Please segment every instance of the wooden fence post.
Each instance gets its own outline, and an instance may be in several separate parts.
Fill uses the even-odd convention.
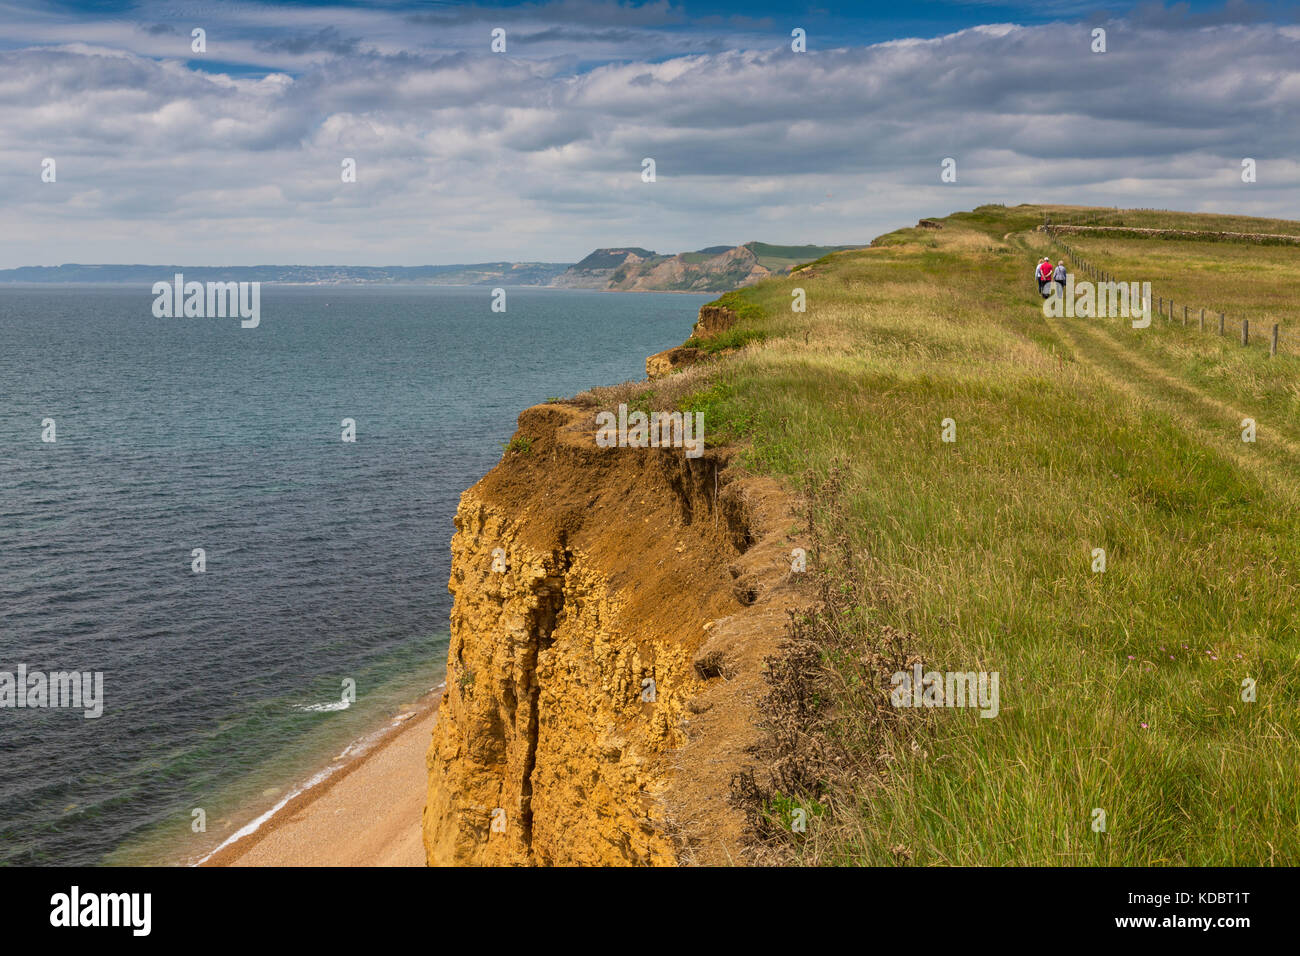
[[[1199,331],[1204,332],[1205,313],[1205,309],[1201,307],[1199,318]]]
[[[1272,327],[1270,350],[1270,356],[1276,356],[1278,347],[1279,326],[1278,323],[1274,323]]]
[[[1183,324],[1185,328],[1188,323],[1188,306],[1184,304],[1183,315]]]
[[[1241,344],[1244,346],[1248,345],[1248,319],[1242,319]]]
[[[1219,318],[1218,334],[1221,336],[1225,335],[1225,313],[1221,312]]]

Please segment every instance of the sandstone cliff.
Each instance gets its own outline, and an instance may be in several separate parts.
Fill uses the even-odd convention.
[[[671,348],[647,357],[645,366],[647,380],[654,380],[698,363],[706,358],[705,354],[698,346],[684,345]],[[690,340],[697,341],[712,339],[731,328],[735,324],[737,317],[735,312],[726,306],[709,304],[701,307]]]
[[[566,403],[530,408],[520,416],[515,450],[462,497],[456,518],[450,588],[454,596],[446,689],[428,755],[429,785],[422,830],[430,864],[666,864],[736,860],[744,821],[728,802],[729,780],[750,758],[763,658],[777,647],[794,594],[790,564],[792,515],[785,495],[770,481],[735,475],[726,450],[710,449],[699,459],[687,459],[681,449],[598,448],[594,442],[594,410]]]

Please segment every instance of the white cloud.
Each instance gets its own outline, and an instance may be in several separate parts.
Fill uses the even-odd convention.
[[[260,63],[254,73],[203,71],[183,52],[160,58],[159,45],[189,40],[182,15],[175,35],[147,33],[149,18],[79,29],[66,19],[0,8],[25,46],[0,52],[0,209],[9,228],[0,237],[0,266],[89,262],[412,264],[514,258],[574,260],[598,245],[633,243],[671,252],[721,242],[857,242],[918,218],[986,202],[1057,201],[1243,211],[1299,217],[1296,129],[1300,120],[1300,33],[1264,23],[1205,29],[1179,24],[1108,24],[1110,53],[1090,54],[1087,25],[988,25],[933,39],[793,54],[784,43],[656,58],[665,40],[649,27],[681,24],[680,11],[666,4],[636,10],[647,25],[624,22],[613,4],[520,9],[513,23],[591,32],[624,54],[619,61],[578,70],[573,40],[548,40],[556,54],[487,53],[484,24],[504,12],[463,10],[442,20],[340,8],[314,21],[299,8],[235,6],[216,35],[227,63]],[[939,161],[957,158],[958,184],[939,184]],[[1259,160],[1259,182],[1240,183],[1240,159]],[[357,158],[359,183],[340,182],[341,158]],[[40,182],[40,161],[58,160],[58,183]],[[657,183],[639,180],[644,156],[657,162]],[[640,35],[650,52],[634,57]]]

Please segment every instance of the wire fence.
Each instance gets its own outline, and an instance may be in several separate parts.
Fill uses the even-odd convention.
[[[1058,248],[1081,273],[1098,282],[1120,282],[1117,278],[1108,272],[1100,265],[1080,255],[1077,251],[1062,240],[1050,221],[1045,221],[1042,228],[1053,245]],[[1226,337],[1228,325],[1226,313],[1182,303],[1181,321],[1184,327],[1191,327],[1191,317],[1195,315],[1195,326],[1203,333],[1206,329],[1208,315],[1212,331],[1217,321],[1217,334]],[[1152,289],[1151,304],[1157,314],[1169,322],[1175,322],[1178,316],[1177,306],[1173,298],[1158,294]],[[1270,329],[1265,326],[1264,333],[1268,338],[1270,357],[1278,355],[1281,323],[1273,322]],[[1251,329],[1249,319],[1243,317],[1240,321],[1240,344],[1247,347],[1250,343]],[[1235,337],[1236,325],[1235,319],[1232,324]],[[1077,226],[1083,223],[1070,223]],[[1259,334],[1260,328],[1254,331]]]

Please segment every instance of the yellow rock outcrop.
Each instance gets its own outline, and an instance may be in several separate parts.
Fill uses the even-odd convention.
[[[446,686],[428,755],[429,784],[423,826],[427,860],[433,865],[671,865],[684,860],[725,861],[731,852],[708,849],[706,845],[737,842],[740,823],[726,801],[730,776],[754,739],[753,699],[760,684],[761,657],[775,646],[785,615],[768,599],[752,607],[769,588],[747,562],[756,562],[778,578],[787,577],[782,543],[754,549],[752,497],[741,484],[725,482],[726,454],[713,450],[689,460],[680,449],[602,449],[595,446],[593,410],[552,403],[522,413],[515,450],[461,498],[455,522],[450,589],[454,596]],[[744,636],[727,667],[715,667],[716,648],[702,665],[699,655],[706,639],[723,631]],[[707,709],[708,734],[692,740],[692,721]]]

